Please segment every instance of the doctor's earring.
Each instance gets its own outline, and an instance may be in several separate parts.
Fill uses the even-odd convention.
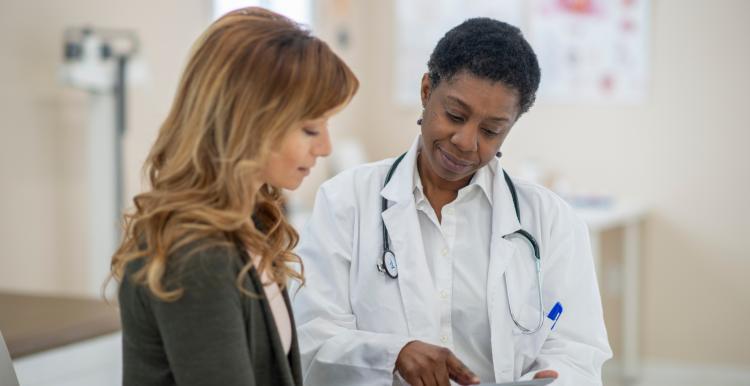
[[[497,159],[498,158],[501,158],[502,156],[502,152],[498,151],[496,154]]]
[[[421,126],[423,119],[421,118],[420,117],[417,121],[417,125],[420,125]]]

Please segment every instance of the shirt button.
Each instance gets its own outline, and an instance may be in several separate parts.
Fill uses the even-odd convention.
[[[447,248],[443,248],[441,252],[442,256],[447,256],[448,254],[448,250]]]
[[[444,290],[443,289],[440,293],[440,297],[443,299],[447,299],[448,297],[448,291]]]
[[[448,337],[444,335],[440,338],[440,339],[442,343],[447,343],[448,341]]]
[[[446,211],[447,214],[452,215],[454,213],[454,209],[452,208],[447,208]]]

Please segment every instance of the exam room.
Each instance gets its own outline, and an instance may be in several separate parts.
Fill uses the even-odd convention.
[[[5,1],[0,4],[0,116],[4,117],[0,133],[0,179],[3,183],[0,204],[0,329],[21,386],[122,384],[121,325],[115,300],[117,283],[109,282],[102,296],[112,254],[120,236],[115,214],[120,206],[132,207],[132,197],[146,188],[140,170],[170,107],[192,43],[221,13],[245,5],[263,5],[304,23],[350,66],[361,86],[349,105],[329,122],[333,154],[319,162],[299,189],[287,193],[287,210],[293,224],[301,229],[311,214],[318,186],[339,172],[359,164],[397,156],[407,151],[419,132],[419,87],[429,54],[443,33],[468,17],[489,16],[519,26],[539,58],[542,75],[536,102],[518,121],[502,147],[501,164],[510,175],[546,186],[564,198],[587,225],[612,358],[603,365],[603,385],[750,385],[750,335],[743,327],[750,316],[750,239],[746,234],[750,229],[750,125],[747,120],[750,58],[750,2],[739,0],[482,1],[338,0],[221,1],[217,0]],[[66,43],[83,41],[85,26],[105,40],[116,41],[110,50],[124,59],[123,94],[112,93],[117,71],[66,58]]]

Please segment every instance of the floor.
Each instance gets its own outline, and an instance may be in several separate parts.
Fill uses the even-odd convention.
[[[700,364],[671,363],[654,361],[642,364],[639,376],[633,379],[622,379],[617,362],[607,363],[603,371],[603,385],[608,386],[750,386],[750,366],[746,367]]]

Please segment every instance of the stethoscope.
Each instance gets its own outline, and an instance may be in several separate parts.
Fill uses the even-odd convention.
[[[530,244],[535,260],[537,279],[539,318],[537,325],[531,329],[525,327],[518,321],[512,309],[508,287],[507,280],[504,279],[509,313],[514,323],[523,334],[528,335],[533,334],[539,331],[544,323],[544,317],[542,291],[542,281],[540,257],[540,252],[538,244],[533,236],[522,228],[512,233],[502,237],[508,239],[519,237],[524,239]],[[388,276],[394,279],[398,277],[398,266],[395,254],[390,248],[389,235],[387,229],[383,220],[381,218],[383,239],[383,253],[380,261],[377,265],[378,271],[383,272]],[[509,175],[503,170],[504,179],[510,190],[517,218],[520,224],[520,212],[516,189]],[[405,153],[398,157],[390,168],[386,176],[384,187],[389,183],[398,165],[407,153]],[[384,196],[381,200],[381,213],[386,211],[388,207],[388,201]]]

